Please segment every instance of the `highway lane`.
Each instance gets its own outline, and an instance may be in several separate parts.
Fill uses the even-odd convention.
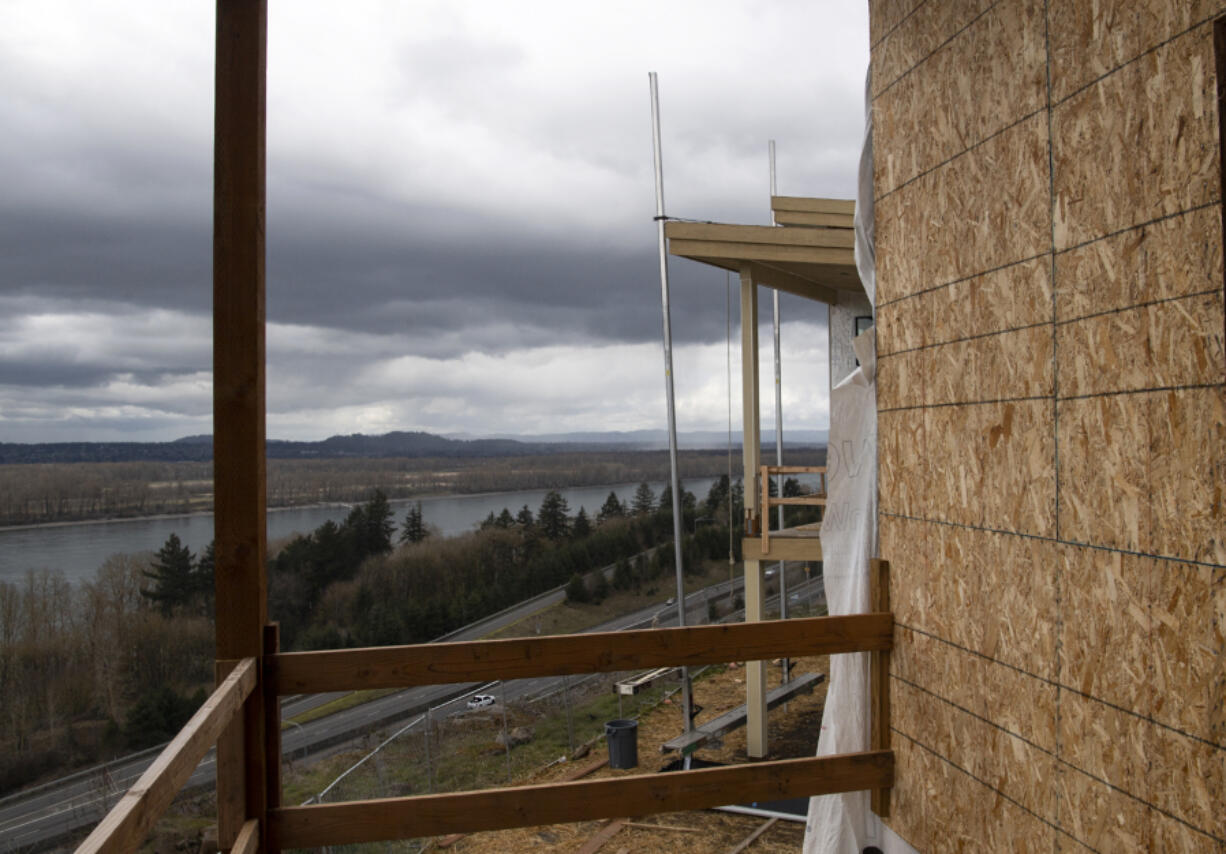
[[[157,748],[105,767],[79,773],[46,786],[0,799],[0,853],[28,851],[98,822],[157,755]],[[426,686],[404,690],[303,725],[293,725],[282,732],[282,754],[287,758],[302,757],[376,728],[402,721],[448,699],[481,688],[479,682],[465,685]],[[657,616],[659,626],[675,624],[677,608],[660,604],[650,606],[595,627],[589,631],[612,631],[630,627],[648,627]],[[517,606],[445,638],[449,640],[473,639],[532,614],[532,607]],[[686,596],[687,624],[706,623],[706,601],[727,595],[730,583],[725,581]],[[561,686],[559,678],[541,678],[509,682],[505,694],[507,700],[539,694]],[[305,709],[345,694],[287,698],[283,703],[282,719],[302,713]],[[211,753],[197,769],[184,789],[213,786],[215,772]],[[529,602],[538,610],[552,603],[539,601],[556,593],[552,592]],[[741,588],[742,578],[731,582],[733,594]]]

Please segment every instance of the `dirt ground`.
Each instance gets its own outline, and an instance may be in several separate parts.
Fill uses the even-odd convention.
[[[695,811],[635,817],[609,838],[599,850],[611,854],[664,851],[674,854],[701,854],[730,851],[766,823],[767,819],[713,811]],[[445,850],[465,854],[503,854],[507,852],[577,852],[610,822],[596,821],[473,834],[448,844]],[[804,695],[770,713],[768,741],[771,759],[813,756],[815,751],[826,687],[824,681],[811,695]],[[659,746],[680,733],[682,725],[679,695],[643,716],[639,723],[638,769],[618,770],[603,767],[583,779],[651,773],[676,758],[676,754],[662,755]],[[728,669],[695,683],[694,700],[704,708],[697,719],[699,724],[744,703],[744,670],[732,665]],[[799,851],[805,828],[800,822],[778,821],[744,850],[756,854]],[[723,742],[697,751],[696,757],[729,764],[746,762],[744,728],[725,735]],[[576,766],[599,757],[606,748],[602,741],[593,747],[591,757],[541,771],[521,783],[534,784],[559,781],[574,773]],[[809,672],[828,673],[828,657],[800,658],[793,671],[796,676]],[[771,686],[778,684],[780,668],[772,665],[768,681]],[[441,839],[430,850],[442,850]]]

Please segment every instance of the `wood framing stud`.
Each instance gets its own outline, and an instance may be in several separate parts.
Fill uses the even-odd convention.
[[[873,750],[891,751],[890,714],[890,648],[871,652],[871,744]],[[889,562],[884,560],[874,560],[870,566],[871,606],[876,610],[886,612],[890,611]],[[871,810],[884,819],[889,816],[890,787],[878,787],[871,790]]]
[[[105,854],[137,851],[148,832],[165,811],[222,732],[232,721],[241,720],[240,712],[257,685],[257,663],[253,657],[229,664],[228,675],[148,768],[77,849],[77,854]]]
[[[447,643],[284,653],[273,656],[271,678],[279,695],[365,689],[394,688],[484,680],[524,678],[706,664],[883,649],[892,643],[893,615],[881,613],[715,625]]]
[[[894,764],[892,752],[869,752],[766,762],[727,767],[459,793],[283,808],[270,811],[270,837],[280,848],[302,848],[437,836],[462,830],[471,832],[708,808],[737,801],[774,800],[877,788],[892,785]]]

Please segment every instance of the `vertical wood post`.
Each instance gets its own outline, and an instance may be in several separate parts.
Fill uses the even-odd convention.
[[[764,528],[768,520],[762,511],[757,480],[760,464],[759,353],[757,288],[751,268],[747,265],[741,268],[741,309],[743,408],[743,488],[746,519],[751,521],[760,519]],[[747,755],[753,759],[767,756],[766,661],[746,662],[747,730]],[[761,562],[744,560],[745,621],[762,621],[765,609],[764,583]]]
[[[890,715],[890,651],[875,651],[870,653],[871,661],[870,689],[871,693],[871,750],[891,750]],[[874,560],[870,567],[870,584],[871,610],[875,612],[891,612],[889,583],[889,562],[884,560]],[[871,810],[882,818],[889,817],[889,788],[871,789]]]
[[[216,658],[263,657],[263,629],[267,621],[266,550],[264,273],[265,269],[265,135],[267,0],[218,0],[216,32],[213,269],[215,550],[216,558]],[[219,741],[217,774],[220,844],[229,848],[246,818],[258,818],[262,836],[266,831],[267,786],[263,690],[256,690],[245,705],[243,714]]]

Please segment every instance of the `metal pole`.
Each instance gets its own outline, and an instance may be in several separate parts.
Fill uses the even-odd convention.
[[[564,705],[566,717],[569,755],[573,757],[575,750],[573,731],[573,722],[569,694],[569,679],[567,675],[562,675],[563,687]]]
[[[650,71],[649,80],[651,97],[654,163],[656,192],[656,220],[658,228],[658,240],[663,322],[663,339],[670,460],[676,579],[678,627],[686,627],[685,600],[683,575],[681,503],[674,396],[667,254],[665,231],[664,197],[657,74]],[[683,710],[685,731],[689,733],[693,729],[691,687],[688,667],[682,667]]]
[[[781,347],[779,291],[773,289],[773,321],[775,400],[776,465],[783,466],[783,440],[781,386]],[[780,619],[788,619],[787,585],[785,564],[781,561],[777,565],[779,579],[780,611]],[[770,139],[769,145],[770,179],[770,191],[772,198],[777,194],[776,175],[775,142]],[[783,672],[781,682],[787,683],[789,675],[789,659],[785,657],[782,661]],[[781,531],[785,526],[784,520],[785,508],[781,505],[778,509],[778,527]],[[777,225],[772,202],[771,225]],[[780,496],[783,490],[783,482],[779,481]]]
[[[502,728],[506,758],[507,780],[509,785],[512,779],[510,735],[507,722],[507,707],[508,701],[506,684],[504,680],[501,684],[502,706]]]
[[[424,744],[428,778],[428,792],[433,793],[434,782],[430,748],[431,712],[429,706],[426,711],[425,720]]]

